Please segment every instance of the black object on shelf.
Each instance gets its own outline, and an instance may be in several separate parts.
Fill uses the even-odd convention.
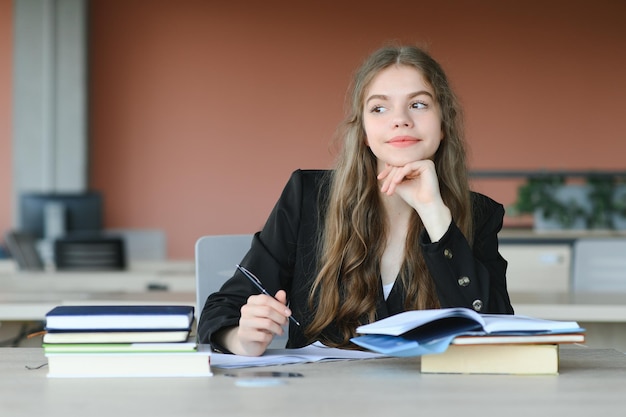
[[[122,238],[97,235],[93,236],[67,237],[56,239],[54,245],[54,257],[57,270],[88,270],[92,271],[107,270],[122,270],[126,269],[126,258],[124,242]]]

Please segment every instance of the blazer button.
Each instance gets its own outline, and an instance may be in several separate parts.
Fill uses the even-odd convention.
[[[477,299],[473,301],[472,305],[475,311],[480,312],[483,306],[483,302],[482,301]]]
[[[459,286],[463,287],[467,287],[470,283],[470,279],[466,276],[462,276],[457,281]]]
[[[451,250],[446,248],[443,253],[444,253],[445,258],[450,259],[452,259],[453,255]]]

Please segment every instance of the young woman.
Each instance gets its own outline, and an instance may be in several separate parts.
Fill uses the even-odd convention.
[[[263,229],[255,235],[251,248],[240,264],[256,275],[273,297],[261,294],[244,275],[238,272],[207,300],[198,325],[199,340],[223,351],[246,355],[261,355],[275,335],[282,335],[291,314],[301,325],[290,324],[287,347],[301,347],[317,340],[334,347],[349,347],[357,326],[407,310],[465,306],[482,313],[513,313],[506,287],[506,262],[499,253],[497,235],[502,226],[504,207],[487,197],[470,191],[467,177],[460,107],[440,65],[422,50],[409,46],[382,48],[371,55],[356,73],[351,90],[351,108],[339,131],[342,147],[335,169],[331,171],[297,171],[293,173]]]

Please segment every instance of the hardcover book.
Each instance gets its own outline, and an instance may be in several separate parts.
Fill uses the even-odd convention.
[[[450,344],[455,345],[471,345],[512,344],[518,345],[541,344],[558,344],[585,343],[585,333],[567,333],[557,334],[551,333],[549,334],[521,335],[471,335],[471,334],[455,337]]]
[[[45,353],[48,361],[48,378],[99,378],[122,377],[203,377],[212,376],[210,361],[211,353],[209,347],[200,346],[197,351],[162,352],[105,352]]]
[[[187,342],[185,343],[129,343],[75,344],[43,344],[44,354],[55,353],[128,353],[133,352],[137,353],[160,352],[195,352],[197,348],[196,342]]]
[[[184,342],[188,340],[191,328],[179,330],[165,330],[143,329],[119,331],[104,330],[98,331],[86,330],[60,331],[49,329],[43,337],[43,343],[48,344],[59,344],[78,343],[82,344],[91,343],[137,343],[160,342],[166,343],[179,342]]]
[[[46,328],[52,330],[127,330],[132,329],[151,330],[178,330],[190,328],[194,318],[194,306],[153,305],[113,305],[109,306],[93,305],[86,306],[60,306],[56,307],[46,314]]]
[[[456,345],[452,344],[444,352],[436,354],[428,354],[421,356],[421,373],[494,374],[543,375],[553,375],[558,374],[559,364],[559,344],[501,344],[479,345]]]

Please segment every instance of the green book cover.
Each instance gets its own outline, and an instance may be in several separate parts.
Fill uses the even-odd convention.
[[[198,345],[194,342],[186,342],[182,343],[134,343],[126,344],[122,343],[116,344],[43,344],[44,352],[47,353],[112,353],[121,352],[125,353],[134,352],[140,353],[163,352],[191,352],[196,351]]]

